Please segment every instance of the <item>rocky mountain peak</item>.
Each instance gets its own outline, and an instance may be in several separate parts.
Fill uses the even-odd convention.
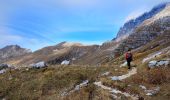
[[[3,61],[5,59],[9,59],[15,57],[21,56],[26,54],[31,53],[31,50],[23,48],[19,47],[21,46],[15,45],[9,45],[1,49],[0,50],[0,60]]]
[[[80,43],[69,42],[65,42],[65,44],[64,42],[62,46],[65,47],[78,46],[84,46]]]
[[[167,3],[163,3],[156,6],[150,11],[143,14],[135,19],[130,20],[123,25],[123,27],[121,27],[117,35],[116,40],[120,40],[118,41],[123,40],[121,38],[125,39],[123,38],[125,38],[130,34],[131,34],[134,29],[143,22],[148,19],[151,18],[160,12],[168,6],[169,6],[170,3],[169,2]]]

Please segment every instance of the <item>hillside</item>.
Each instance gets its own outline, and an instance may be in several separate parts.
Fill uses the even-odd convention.
[[[23,48],[19,47],[21,46],[15,45],[10,45],[5,47],[1,49],[0,50],[0,63],[2,63],[4,61],[14,58],[25,55],[31,53],[31,50]]]
[[[165,3],[155,7],[150,11],[137,18],[126,23],[120,30],[116,39],[106,42],[101,45],[85,45],[78,43],[63,42],[53,46],[46,47],[31,53],[26,50],[21,48],[18,46],[10,46],[0,50],[12,55],[6,56],[6,61],[2,62],[15,66],[0,65],[0,99],[13,100],[21,100],[25,99],[32,100],[98,100],[169,100],[170,96],[170,38],[170,3]],[[128,71],[126,62],[124,58],[124,53],[131,47],[133,55],[132,68]],[[44,61],[47,66],[41,66],[42,62],[39,67],[33,67],[29,65]],[[69,64],[62,64],[63,61],[69,61]],[[16,54],[13,54],[14,50]]]
[[[116,40],[118,41],[124,38],[128,35],[132,34],[132,31],[142,23],[146,20],[151,18],[157,14],[165,8],[168,4],[166,3],[162,3],[164,4],[161,4],[157,6],[156,6],[150,11],[143,14],[135,19],[133,19],[127,22],[122,26],[124,27],[121,27],[117,35],[117,39]]]

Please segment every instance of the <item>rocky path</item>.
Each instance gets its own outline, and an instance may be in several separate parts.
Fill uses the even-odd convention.
[[[119,90],[113,88],[103,85],[101,81],[97,82],[94,82],[95,85],[105,90],[107,90],[111,93],[112,93],[113,98],[118,99],[117,95],[115,94],[121,94],[132,99],[133,100],[138,100],[138,96],[132,95],[126,92],[123,92]],[[133,75],[137,73],[137,69],[135,68],[134,68],[127,73],[127,74],[119,76],[115,76],[111,77],[110,76],[111,80],[115,81],[116,80],[122,80],[132,76]]]
[[[132,70],[128,71],[128,73],[124,75],[118,76],[114,76],[110,78],[114,81],[117,80],[122,80],[127,78],[137,73],[137,69],[136,68],[132,68]]]
[[[129,97],[133,100],[138,100],[138,96],[132,95],[126,92],[123,92],[119,90],[106,86],[105,86],[100,82],[95,82],[94,84],[99,87],[105,90],[108,90],[111,94],[112,92],[112,95],[114,99],[118,99],[117,95],[115,94],[121,94],[127,97]]]
[[[113,98],[117,100],[118,99],[120,98],[116,95],[119,94],[120,94],[132,99],[133,100],[138,100],[138,96],[133,95],[126,92],[123,92],[114,88],[113,88],[103,85],[101,81],[97,82],[94,82],[94,83],[96,86],[105,90],[107,90],[112,94]],[[133,70],[128,71],[128,73],[120,76],[115,76],[109,77],[110,79],[114,81],[118,80],[122,80],[127,78],[137,73],[137,69],[135,68],[131,69]],[[62,96],[68,95],[73,92],[80,90],[82,87],[87,86],[89,81],[87,80],[84,81],[80,84],[76,86],[75,87],[74,89],[68,92],[66,92],[62,93]],[[106,77],[108,74],[107,72],[107,74]]]

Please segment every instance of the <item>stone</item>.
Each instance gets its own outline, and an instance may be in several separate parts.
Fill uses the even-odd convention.
[[[29,65],[33,68],[43,68],[48,67],[44,61],[40,62],[33,64]]]
[[[69,61],[66,60],[62,61],[61,65],[69,65],[70,63],[70,61]]]
[[[162,60],[158,61],[155,60],[151,61],[150,61],[148,65],[149,68],[162,67],[168,67],[166,66],[170,65],[170,61],[168,60]]]
[[[156,87],[155,89],[151,90],[145,90],[146,95],[150,96],[155,95],[160,91],[160,87]]]
[[[101,75],[102,76],[107,76],[111,73],[110,72],[106,72]]]
[[[158,61],[156,66],[165,66],[165,67],[169,65],[170,63],[169,61],[163,60],[162,61]]]
[[[156,67],[157,61],[153,60],[155,61],[150,61],[148,65],[149,68],[153,68]]]
[[[8,68],[8,64],[0,64],[0,70]]]
[[[148,89],[144,86],[142,85],[141,85],[138,86],[144,90]]]
[[[0,74],[2,74],[6,72],[6,69],[2,69],[1,71],[0,69]]]

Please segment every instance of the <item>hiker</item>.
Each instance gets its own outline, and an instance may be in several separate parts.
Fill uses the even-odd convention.
[[[131,67],[131,64],[130,64],[133,59],[133,56],[130,49],[127,50],[129,51],[125,54],[125,58],[127,62],[128,69],[132,68]]]

